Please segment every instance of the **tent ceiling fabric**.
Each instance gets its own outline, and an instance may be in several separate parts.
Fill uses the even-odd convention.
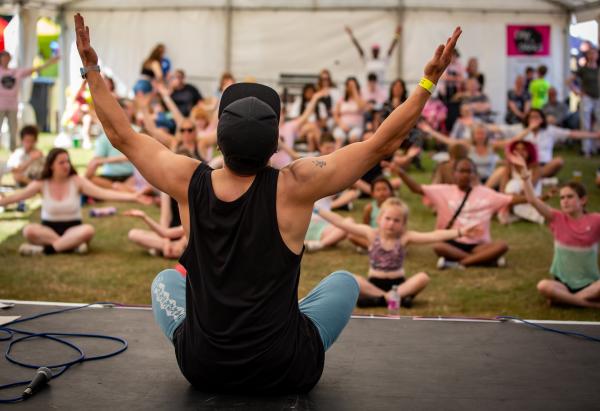
[[[575,12],[595,8],[600,9],[600,1],[594,0],[520,0],[516,1],[506,0],[348,0],[200,0],[172,0],[167,3],[169,8],[189,8],[226,7],[230,6],[236,8],[278,8],[282,9],[309,8],[317,9],[322,8],[405,8],[434,8],[451,10],[458,8],[463,10],[474,9],[488,9],[517,11],[524,8],[531,9],[563,11],[567,10]],[[22,4],[27,7],[50,8],[64,8],[69,10],[104,9],[117,9],[121,8],[134,9],[146,9],[166,6],[164,0],[18,0],[9,0],[2,3],[6,4]]]
[[[52,11],[65,10],[70,12],[75,11],[96,11],[107,10],[116,11],[120,10],[127,11],[188,9],[192,10],[211,9],[280,10],[322,10],[333,9],[356,10],[399,9],[407,10],[472,11],[495,13],[526,13],[561,14],[572,13],[578,21],[596,20],[600,14],[600,1],[596,0],[369,0],[223,0],[172,0],[167,3],[162,0],[10,0],[0,2],[0,11],[8,13],[14,5],[20,4],[24,7],[45,10],[47,15],[52,15]]]

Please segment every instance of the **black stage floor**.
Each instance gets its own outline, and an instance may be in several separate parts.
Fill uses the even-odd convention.
[[[190,387],[178,370],[173,350],[154,323],[151,311],[103,308],[81,310],[40,319],[14,327],[28,330],[99,333],[125,337],[129,342],[129,349],[119,356],[105,360],[77,365],[26,402],[1,407],[25,410],[55,409],[66,410],[138,410],[185,409],[208,410],[224,409],[275,410],[355,410],[426,409],[439,410],[542,409],[546,410],[595,409],[600,408],[600,343],[549,333],[514,323],[494,323],[399,320],[354,318],[326,356],[325,371],[319,384],[307,395],[271,398],[226,396],[200,392]],[[74,353],[50,341],[18,344],[14,353],[20,360],[43,364],[69,359]],[[32,371],[15,366],[0,357],[0,384],[31,378]],[[58,307],[18,305],[12,309],[0,311],[0,315],[29,315]],[[78,340],[87,353],[96,354],[118,347],[112,342]],[[600,336],[600,326],[575,324],[552,326]],[[17,393],[13,391],[0,391],[2,399]],[[0,350],[5,351],[7,343],[1,342]]]

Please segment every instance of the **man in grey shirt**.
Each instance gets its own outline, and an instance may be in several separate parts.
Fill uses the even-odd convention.
[[[568,84],[571,90],[581,96],[580,114],[581,118],[581,125],[584,130],[592,130],[592,114],[598,123],[600,119],[600,92],[599,83],[598,50],[592,47],[586,53],[586,64],[578,69],[568,80]],[[596,142],[592,139],[584,139],[582,142],[582,148],[583,154],[587,157],[591,156],[596,150]],[[578,86],[574,85],[577,78]]]
[[[548,100],[547,104],[543,108],[544,115],[546,114],[548,123],[559,127],[563,127],[563,124],[569,114],[569,109],[566,103],[559,100],[556,88],[550,87],[548,94]]]

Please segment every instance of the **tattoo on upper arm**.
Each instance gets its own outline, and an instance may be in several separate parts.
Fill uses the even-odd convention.
[[[322,160],[313,160],[313,162],[317,167],[322,168],[326,165],[326,162]]]

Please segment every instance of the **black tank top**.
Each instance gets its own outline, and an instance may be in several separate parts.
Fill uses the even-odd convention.
[[[177,201],[172,197],[170,197],[170,198],[171,220],[169,224],[169,227],[177,227],[181,225],[182,225]]]
[[[150,68],[142,67],[141,72],[141,74],[146,76],[150,78],[150,79],[154,79],[155,78],[155,74],[153,70]]]
[[[176,227],[182,225],[177,201],[172,197],[170,197],[171,216],[170,227]],[[204,161],[196,145],[193,152],[190,152],[187,148],[183,147],[181,142],[177,144],[177,145],[174,151],[176,154],[180,154],[202,161]]]
[[[203,390],[225,392],[280,393],[307,392],[318,382],[323,370],[324,350],[318,331],[312,322],[299,311],[297,296],[301,256],[295,254],[285,245],[279,231],[276,213],[276,198],[278,171],[269,167],[260,171],[247,191],[235,201],[225,203],[215,196],[211,179],[211,168],[202,162],[193,174],[188,191],[190,220],[190,236],[188,245],[179,262],[187,269],[186,290],[186,319],[175,335],[176,354],[181,371],[191,384]]]

